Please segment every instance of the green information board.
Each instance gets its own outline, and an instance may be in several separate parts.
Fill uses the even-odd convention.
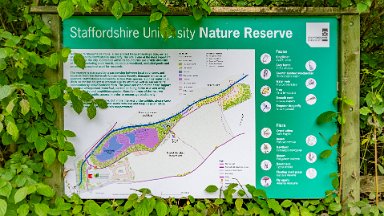
[[[107,111],[101,111],[95,121],[87,121],[84,116],[79,117],[69,109],[65,108],[65,128],[73,130],[78,134],[76,150],[78,157],[67,162],[67,168],[75,171],[67,176],[67,194],[78,193],[84,198],[125,198],[131,188],[149,187],[155,195],[165,196],[172,195],[179,196],[212,197],[203,190],[208,184],[227,185],[231,183],[251,184],[266,191],[268,198],[320,198],[325,196],[325,191],[333,189],[330,174],[337,173],[337,150],[326,142],[338,130],[335,124],[317,125],[316,120],[321,113],[336,110],[332,102],[337,96],[338,51],[338,21],[336,17],[292,17],[224,16],[208,17],[198,21],[186,16],[168,17],[176,32],[175,36],[165,40],[161,38],[158,25],[148,22],[149,18],[142,16],[122,17],[119,21],[112,17],[72,17],[63,23],[63,44],[75,53],[82,53],[88,63],[84,70],[74,67],[73,53],[64,67],[64,76],[71,86],[85,89],[96,97],[106,98],[111,106]],[[333,153],[327,158],[321,158],[320,153],[329,149]]]

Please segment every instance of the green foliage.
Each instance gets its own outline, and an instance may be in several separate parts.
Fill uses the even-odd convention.
[[[97,108],[106,109],[108,105],[105,100],[94,97],[81,89],[68,87],[65,81],[50,83],[44,74],[56,73],[57,66],[72,56],[76,65],[82,69],[86,68],[86,59],[80,54],[72,54],[70,49],[55,50],[52,46],[53,42],[52,31],[44,23],[39,15],[32,15],[27,12],[32,1],[16,0],[1,0],[0,5],[0,132],[1,139],[0,152],[0,215],[161,215],[339,215],[341,210],[340,198],[333,191],[321,200],[304,200],[300,201],[268,199],[264,191],[248,185],[230,184],[227,188],[219,188],[213,185],[208,186],[204,191],[221,194],[219,199],[197,200],[191,196],[185,199],[169,198],[165,199],[152,195],[149,189],[140,189],[137,194],[130,195],[127,200],[82,200],[76,195],[69,197],[59,197],[51,187],[42,182],[53,174],[47,169],[56,162],[64,164],[69,157],[75,155],[74,148],[69,138],[75,136],[74,132],[60,129],[55,124],[57,117],[54,107],[67,105],[72,107],[75,112],[80,113],[85,109],[89,118],[96,118]],[[175,35],[175,29],[167,18],[169,11],[168,7],[177,6],[186,7],[197,21],[212,13],[211,6],[309,6],[356,7],[359,12],[370,10],[370,13],[362,15],[362,105],[361,112],[362,144],[365,148],[363,153],[362,174],[372,174],[372,128],[378,129],[377,140],[384,144],[384,138],[382,134],[384,109],[383,94],[384,59],[382,59],[384,38],[383,18],[384,4],[383,0],[372,1],[368,0],[355,1],[347,0],[336,1],[332,0],[231,0],[217,1],[195,0],[176,1],[144,0],[41,0],[40,4],[55,5],[62,20],[70,18],[76,10],[82,13],[90,13],[94,10],[109,11],[118,19],[134,10],[143,10],[150,11],[149,22],[154,22],[159,25],[161,36],[166,39]],[[368,199],[355,203],[348,203],[348,215],[374,215],[383,214],[384,207],[371,205],[373,199]],[[340,113],[329,111],[320,115],[316,122],[320,125],[335,121],[341,124],[346,120]],[[333,187],[338,188],[340,176],[336,173],[330,176]],[[337,132],[328,141],[331,147],[335,146],[341,136]],[[345,98],[338,98],[335,102],[348,106],[353,102]],[[321,153],[320,158],[327,159],[334,151],[327,149]],[[383,170],[384,157],[380,155],[378,167]]]

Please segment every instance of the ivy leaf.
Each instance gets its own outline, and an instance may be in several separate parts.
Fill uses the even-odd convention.
[[[11,135],[13,141],[17,141],[19,137],[19,130],[14,122],[10,121],[6,124],[6,129],[7,133]]]
[[[155,208],[156,212],[157,215],[160,216],[164,216],[168,214],[168,208],[166,204],[162,201],[157,201]]]
[[[35,211],[38,216],[46,216],[48,214],[49,210],[49,206],[46,204],[42,203],[39,203],[35,204]]]
[[[49,198],[54,196],[55,195],[55,191],[49,186],[45,184],[39,183],[36,188],[37,188],[37,193],[38,193],[46,197],[50,197]]]
[[[24,99],[22,99],[19,103],[19,104],[21,108],[21,112],[24,116],[25,115],[30,111],[30,105],[28,100]]]
[[[48,90],[49,90],[50,99],[56,99],[61,96],[62,92],[61,93],[61,89],[59,85],[53,85],[51,86],[50,86]]]
[[[217,191],[218,189],[218,187],[214,185],[210,185],[206,187],[205,190],[205,191],[209,193],[213,193]]]
[[[87,114],[89,118],[89,119],[93,119],[96,115],[96,108],[94,104],[95,103],[91,103],[88,107],[87,110]]]
[[[323,113],[318,116],[316,122],[319,125],[324,124],[329,122],[334,121],[332,120],[338,116],[337,112],[331,111],[327,111]]]
[[[120,19],[122,17],[123,13],[123,8],[120,2],[121,1],[115,1],[112,7],[111,12],[115,17],[116,19]]]
[[[108,106],[107,102],[103,99],[97,99],[93,102],[95,102],[99,108],[104,109],[108,108]]]
[[[53,148],[49,148],[45,150],[43,154],[43,158],[45,162],[49,165],[53,164],[53,161],[54,163],[56,157],[56,153],[54,149]]]
[[[0,89],[0,100],[2,100],[7,97],[11,95],[15,89],[16,88],[14,88],[9,85],[3,85],[5,86],[1,86]]]
[[[25,199],[28,194],[28,189],[27,187],[23,187],[19,189],[18,189],[15,194],[14,197],[15,204],[16,204],[21,201]]]
[[[75,54],[73,59],[76,66],[82,69],[84,69],[86,64],[85,58],[84,58],[82,54],[76,53]]]
[[[328,150],[330,149],[326,150],[325,150],[320,153],[320,158],[325,159],[330,157],[332,153],[332,150]]]
[[[7,208],[7,202],[5,200],[1,199],[0,200],[0,216],[4,216],[6,214]]]
[[[150,22],[149,20],[150,23],[156,21],[160,20],[163,16],[163,14],[159,12],[155,12],[151,14],[150,17]]]
[[[75,10],[74,6],[71,0],[65,0],[60,2],[57,8],[59,16],[64,20],[70,17],[74,14],[74,10]]]
[[[36,141],[34,143],[36,149],[38,153],[46,149],[47,145],[47,141],[42,137],[37,137]]]

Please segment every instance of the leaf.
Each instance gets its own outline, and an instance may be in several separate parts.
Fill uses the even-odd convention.
[[[192,12],[195,19],[196,20],[201,20],[203,16],[203,11],[200,9],[196,7],[193,7]]]
[[[51,148],[47,148],[44,152],[43,154],[43,158],[45,162],[49,165],[53,164],[53,161],[54,163],[56,157],[56,153],[54,149]]]
[[[79,114],[81,113],[84,107],[84,105],[82,101],[76,96],[71,92],[70,95],[71,100],[72,104],[74,110]]]
[[[328,150],[330,149],[326,150],[325,150],[320,153],[320,157],[321,159],[325,159],[330,157],[332,153],[332,150]]]
[[[64,20],[70,17],[74,14],[75,9],[73,4],[71,0],[67,0],[65,1],[61,1],[58,6],[57,8],[59,16]]]
[[[50,197],[49,198],[54,196],[55,195],[55,191],[49,186],[45,184],[40,183],[38,184],[37,185],[37,193],[38,193],[46,197]]]
[[[0,200],[0,216],[4,216],[6,214],[7,210],[7,202],[5,200],[1,199]]]
[[[58,155],[58,159],[61,164],[63,164],[67,161],[68,157],[68,155],[67,151],[60,151]]]
[[[49,210],[49,206],[46,204],[42,203],[39,203],[35,204],[35,211],[38,216],[46,216],[48,214]]]
[[[329,209],[332,211],[336,212],[340,211],[342,207],[340,203],[332,203],[329,205]]]
[[[0,89],[0,100],[2,100],[7,97],[11,95],[15,89],[16,88],[14,88],[9,85],[3,85],[5,86],[1,86]]]
[[[22,205],[18,207],[17,212],[19,216],[24,216],[28,215],[29,211],[29,205],[27,204],[22,204]]]
[[[36,141],[38,137],[38,132],[36,128],[34,127],[28,127],[28,129],[26,131],[26,138],[28,142],[32,143]]]
[[[6,107],[6,109],[5,109],[7,113],[11,114],[12,113],[15,106],[15,101],[18,99],[16,98],[15,98],[11,100]]]
[[[384,174],[384,167],[382,165],[378,164],[376,165],[378,165],[378,169],[381,174]]]
[[[340,178],[336,177],[332,179],[332,185],[336,190],[339,186],[339,179]]]
[[[372,106],[373,110],[376,114],[381,115],[383,112],[384,114],[384,104],[380,103],[381,104],[375,104]]]
[[[48,90],[49,90],[50,99],[56,99],[61,96],[62,92],[61,93],[61,89],[59,85],[53,85],[51,86],[50,86]]]
[[[274,199],[268,199],[267,202],[268,203],[268,207],[272,209],[276,214],[278,214],[283,211],[282,207],[280,206],[279,202]]]
[[[357,3],[357,11],[360,13],[362,13],[368,10],[369,8],[367,4],[363,2],[359,2],[361,3]]]
[[[340,133],[336,133],[333,135],[332,136],[329,141],[329,145],[332,146],[336,145],[339,141],[341,135]]]
[[[86,91],[82,91],[80,95],[80,98],[84,101],[91,101],[93,98],[93,96],[87,92]]]
[[[214,185],[210,185],[206,187],[205,190],[205,191],[209,193],[213,193],[217,191],[218,189],[218,187]]]
[[[8,57],[8,53],[6,49],[7,48],[0,48],[0,59],[4,59],[4,58]]]
[[[89,119],[93,119],[96,115],[96,108],[94,104],[95,103],[91,103],[87,109],[87,114],[89,118]]]
[[[245,194],[246,194],[244,190],[240,190],[236,193],[241,197],[245,196]]]
[[[323,113],[318,116],[316,122],[319,125],[324,124],[329,122],[334,121],[332,120],[338,116],[337,112],[331,111],[327,111]]]
[[[41,36],[39,40],[39,44],[41,44],[51,46],[51,39],[46,36]]]
[[[11,195],[12,189],[13,189],[11,184],[10,182],[6,182],[4,186],[0,188],[0,195],[5,197],[7,198]]]
[[[7,133],[11,135],[13,141],[17,141],[19,137],[19,130],[15,123],[10,121],[6,125],[6,129]]]
[[[76,66],[82,69],[84,69],[86,65],[86,63],[85,59],[82,54],[76,53],[75,54],[73,59]]]
[[[197,0],[186,0],[187,3],[191,6],[195,6],[197,4]]]
[[[255,0],[255,4],[258,5],[262,4],[263,2],[263,0]]]
[[[27,187],[23,187],[19,189],[18,189],[15,194],[14,197],[15,204],[16,204],[25,199],[28,194],[28,189]]]
[[[369,115],[367,114],[372,113],[371,109],[370,109],[367,107],[364,107],[360,108],[360,114],[363,115]]]
[[[67,137],[75,137],[76,135],[73,131],[69,130],[64,130],[63,134]]]
[[[242,208],[243,203],[243,199],[239,198],[238,197],[235,201],[235,206],[238,211]]]
[[[281,204],[281,205],[283,208],[287,208],[291,206],[292,205],[292,201],[290,200],[284,200]]]
[[[121,1],[115,1],[112,7],[111,12],[115,17],[116,19],[120,19],[122,17],[124,9],[123,11],[123,8],[120,2]]]
[[[156,212],[157,215],[160,216],[164,216],[168,214],[168,208],[166,204],[162,201],[157,201],[155,208]]]
[[[159,12],[155,12],[151,14],[150,17],[150,21],[148,22],[152,22],[160,20],[163,16],[163,14]]]
[[[25,115],[30,111],[30,105],[28,100],[24,99],[22,99],[19,103],[19,104],[21,108],[21,112],[24,116]]]
[[[69,48],[62,48],[61,53],[61,55],[64,61],[67,61],[67,59],[70,53],[71,53],[71,49]]]
[[[128,13],[132,12],[132,11],[134,7],[134,5],[127,0],[121,0],[121,3],[124,13]]]
[[[97,99],[93,102],[95,102],[99,108],[104,109],[108,108],[108,106],[107,102],[103,99]]]
[[[46,149],[47,145],[47,141],[42,137],[37,137],[35,142],[34,143],[36,149],[38,153]]]

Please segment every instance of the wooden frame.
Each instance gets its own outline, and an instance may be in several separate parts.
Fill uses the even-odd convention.
[[[341,194],[344,208],[345,210],[347,202],[360,200],[360,184],[364,183],[362,192],[366,192],[374,186],[369,187],[373,179],[365,176],[363,181],[360,183],[360,126],[359,122],[360,72],[360,17],[358,12],[354,9],[344,9],[329,7],[322,8],[316,7],[213,7],[211,15],[247,15],[260,16],[264,15],[273,16],[337,16],[340,18],[339,57],[340,64],[339,71],[339,96],[354,100],[354,106],[341,105],[340,109],[346,121],[340,128],[341,135],[340,148],[340,180]],[[54,6],[32,6],[29,12],[33,13],[42,14],[44,22],[52,28],[55,42],[55,48],[61,49],[61,21],[57,13],[57,8]],[[59,164],[55,164],[50,168],[53,172],[53,178],[48,182],[56,189],[59,194],[63,194],[63,189],[64,185],[63,180],[63,167]],[[47,78],[52,82],[58,81],[62,76],[62,65],[56,74],[55,72],[47,73]],[[190,11],[185,8],[171,8],[169,15],[190,15]],[[55,106],[58,116],[57,125],[63,129],[63,109],[59,105]],[[149,15],[151,11],[134,11],[129,15]],[[95,11],[91,15],[111,15],[109,12],[101,11]],[[384,187],[379,190],[384,192]],[[81,14],[77,11],[76,14]]]

